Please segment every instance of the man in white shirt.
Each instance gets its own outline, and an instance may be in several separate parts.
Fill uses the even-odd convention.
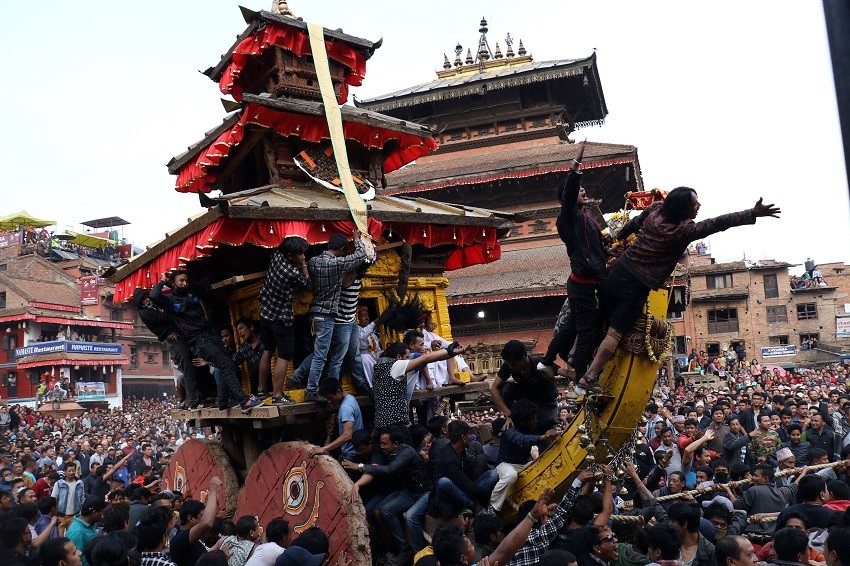
[[[55,483],[51,492],[51,496],[57,499],[57,514],[60,518],[58,527],[60,536],[64,536],[65,531],[73,521],[74,517],[81,511],[83,502],[85,496],[83,483],[76,478],[76,464],[69,463],[65,465],[64,476]]]
[[[270,521],[267,526],[265,535],[268,542],[258,545],[251,556],[247,561],[245,566],[274,566],[276,559],[289,547],[291,540],[291,532],[287,521],[279,518]]]

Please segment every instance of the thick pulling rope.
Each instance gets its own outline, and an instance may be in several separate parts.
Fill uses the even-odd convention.
[[[339,175],[347,202],[356,226],[362,232],[364,243],[369,243],[367,221],[367,207],[357,190],[353,181],[347,156],[340,112],[330,75],[329,66],[322,25],[308,23],[307,26],[312,54],[322,97],[323,104],[331,138],[332,145]]]

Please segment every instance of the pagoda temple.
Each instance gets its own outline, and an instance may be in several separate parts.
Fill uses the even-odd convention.
[[[228,98],[223,122],[167,164],[176,179],[176,191],[196,194],[204,211],[130,261],[114,275],[114,302],[129,301],[137,288],[150,288],[165,273],[178,268],[187,269],[190,279],[208,278],[214,281],[205,305],[213,325],[233,324],[240,316],[260,317],[257,298],[272,251],[288,236],[302,236],[310,245],[308,257],[322,252],[331,234],[351,234],[357,221],[374,244],[378,256],[363,278],[360,302],[374,318],[398,297],[419,297],[443,337],[451,339],[444,272],[498,260],[501,255],[499,240],[510,232],[513,215],[466,205],[449,205],[417,195],[375,194],[387,184],[387,175],[437,148],[433,130],[410,121],[351,106],[338,106],[347,100],[349,87],[362,83],[367,61],[381,44],[305,23],[291,15],[285,2],[276,1],[272,12],[241,10],[248,26],[218,63],[205,72]],[[176,417],[222,427],[222,444],[190,441],[181,446],[163,475],[163,484],[200,499],[213,476],[224,478],[220,512],[257,515],[262,525],[275,517],[286,516],[296,534],[317,524],[330,538],[329,562],[371,563],[363,505],[339,505],[350,500],[351,481],[332,457],[313,455],[305,441],[323,444],[326,434],[325,417],[332,416],[313,403],[262,405],[243,415],[237,409],[181,411]],[[310,342],[306,313],[310,298],[307,291],[294,299],[296,343]],[[476,395],[487,386],[478,382],[461,387],[461,396]],[[417,392],[423,396],[452,395],[447,389]],[[356,190],[353,196],[346,183],[345,160]],[[297,401],[303,398],[303,390],[286,392]],[[308,352],[296,348],[295,365]],[[399,338],[383,332],[383,343]],[[357,398],[369,411],[369,398]],[[283,437],[300,442],[279,442]]]
[[[269,251],[288,235],[302,235],[312,245],[321,245],[336,231],[352,231],[351,213],[341,192],[327,187],[339,179],[320,184],[300,166],[299,157],[318,162],[316,174],[334,175],[328,128],[304,22],[280,13],[241,9],[248,26],[216,66],[205,71],[233,101],[225,101],[226,117],[202,139],[168,162],[169,171],[177,177],[176,191],[198,193],[206,211],[135,258],[116,275],[115,301],[129,301],[135,288],[148,288],[168,270],[187,267],[192,277],[215,273],[220,281],[259,271],[268,263]],[[367,201],[369,234],[383,245],[406,243],[413,247],[409,275],[441,278],[443,271],[497,260],[501,254],[497,236],[508,233],[511,216],[471,206],[449,206],[417,196],[399,197],[382,194]],[[352,175],[365,182],[359,188],[386,185],[386,175],[437,148],[431,128],[351,106],[340,106],[344,134]],[[349,86],[360,84],[365,75],[365,64],[380,44],[324,28],[331,78],[338,103],[347,100]],[[424,300],[433,306],[446,337],[451,334],[442,292]],[[211,198],[202,193],[221,190],[221,197]]]
[[[457,44],[453,59],[446,55],[435,80],[355,103],[362,107],[426,125],[438,131],[439,149],[399,171],[387,175],[388,186],[382,194],[424,197],[447,203],[461,203],[511,212],[519,216],[513,230],[502,242],[502,258],[496,264],[471,266],[451,273],[447,297],[455,336],[466,341],[485,345],[473,361],[478,372],[496,372],[501,345],[510,338],[521,338],[536,352],[544,351],[552,335],[553,319],[565,300],[569,261],[565,248],[557,235],[555,221],[560,208],[554,189],[577,153],[578,130],[603,124],[608,111],[597,66],[596,53],[584,58],[536,61],[523,43],[506,34],[503,41],[493,44],[486,20],[480,21],[478,41],[467,48]],[[626,192],[643,190],[636,146],[588,142],[582,163],[583,183],[590,198],[597,199],[603,214],[623,208]]]

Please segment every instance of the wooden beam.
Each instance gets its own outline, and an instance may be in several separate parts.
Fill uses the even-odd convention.
[[[250,153],[252,148],[264,137],[268,130],[263,128],[257,128],[252,130],[247,140],[243,138],[243,142],[237,146],[238,150],[235,155],[231,152],[227,158],[225,167],[217,174],[217,179],[212,188],[215,189],[220,189],[241,163]]]
[[[346,209],[325,209],[321,208],[311,209],[298,207],[246,206],[241,206],[230,205],[227,215],[232,218],[259,219],[287,219],[310,220],[350,220],[350,211]],[[464,226],[477,226],[498,228],[511,221],[496,217],[480,217],[456,214],[433,214],[409,211],[395,211],[371,210],[369,215],[384,222],[455,225]]]
[[[254,273],[234,276],[215,283],[210,286],[210,290],[213,290],[238,283],[248,281],[264,278],[268,272],[265,271]]]
[[[267,136],[262,137],[263,147],[263,157],[269,173],[270,184],[279,184],[281,179],[273,144],[271,138]]]

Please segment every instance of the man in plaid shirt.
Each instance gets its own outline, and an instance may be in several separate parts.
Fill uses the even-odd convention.
[[[311,361],[305,400],[322,403],[327,401],[318,392],[318,384],[328,357],[334,331],[335,319],[338,313],[343,277],[346,273],[360,266],[366,258],[365,247],[360,239],[361,233],[356,227],[353,233],[354,249],[353,254],[347,254],[348,240],[344,235],[339,233],[332,235],[328,242],[328,250],[308,261],[308,269],[313,289],[313,298],[309,310],[315,337],[313,357]]]
[[[542,556],[546,553],[552,543],[556,538],[560,530],[566,525],[573,506],[583,486],[593,479],[593,470],[585,469],[580,472],[556,509],[553,516],[530,532],[525,543],[506,566],[528,566],[537,564]]]
[[[281,403],[283,399],[282,392],[285,375],[294,353],[293,310],[292,306],[294,294],[297,289],[306,288],[310,284],[305,256],[308,246],[307,241],[301,237],[291,236],[285,238],[275,251],[268,267],[266,279],[260,292],[259,296],[263,351],[259,368],[259,382],[266,385],[271,369],[271,356],[273,351],[277,350],[277,360],[272,377],[273,402]]]

